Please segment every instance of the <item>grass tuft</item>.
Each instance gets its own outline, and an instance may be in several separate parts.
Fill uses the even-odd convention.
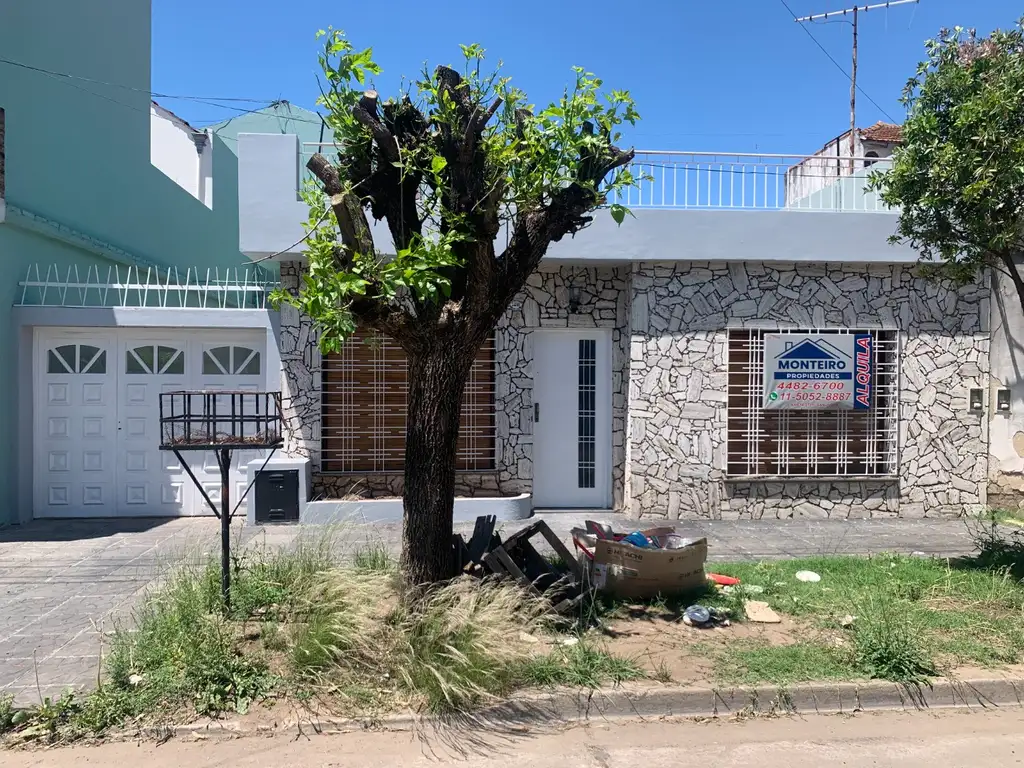
[[[853,637],[857,665],[868,677],[906,683],[922,683],[937,672],[936,665],[919,639],[924,634],[920,625],[915,623],[914,614],[905,610],[899,603],[887,595],[879,599],[870,599],[864,603],[860,611],[860,617],[854,625]]]
[[[533,659],[524,664],[519,674],[521,680],[527,685],[539,687],[567,686],[595,689],[608,682],[616,684],[646,677],[636,660],[616,656],[583,639],[575,645],[559,647],[546,656]]]
[[[15,711],[13,706],[14,698],[12,694],[0,695],[0,735],[6,733],[13,725]]]
[[[517,640],[519,633],[537,631],[549,609],[548,603],[515,584],[462,578],[440,587],[432,588],[398,606],[388,619],[392,629],[393,664],[396,677],[408,692],[421,696],[432,713],[464,709],[492,696],[507,692],[514,684],[513,670],[530,656],[528,649]]]
[[[353,567],[358,571],[366,573],[392,573],[396,571],[397,564],[387,548],[383,543],[376,543],[356,550],[353,556]]]
[[[728,646],[722,651],[716,672],[720,680],[731,683],[755,685],[767,682],[781,685],[813,681],[847,680],[856,675],[840,650],[812,642],[802,642],[791,645],[775,646],[747,643]]]

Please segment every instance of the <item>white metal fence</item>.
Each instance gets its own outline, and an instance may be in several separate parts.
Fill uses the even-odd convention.
[[[782,210],[886,212],[890,210],[875,193],[867,189],[869,173],[886,167],[888,161],[862,158],[760,154],[638,151],[632,170],[635,174],[643,177],[638,188],[627,189],[613,201],[635,208]]]
[[[886,159],[840,156],[749,153],[684,152],[648,150],[638,151],[631,169],[641,179],[638,187],[625,190],[609,202],[622,204],[631,208],[775,210],[800,210],[846,212],[892,212],[875,192],[868,190],[868,177],[872,171],[885,169],[891,163]],[[302,144],[302,167],[312,154],[319,151],[332,158],[335,144],[314,142]]]

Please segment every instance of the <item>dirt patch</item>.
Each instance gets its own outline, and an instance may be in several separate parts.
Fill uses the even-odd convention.
[[[700,685],[714,682],[715,659],[727,645],[736,644],[768,646],[782,646],[791,645],[807,637],[808,627],[784,615],[780,624],[731,623],[728,627],[698,628],[686,625],[672,614],[656,615],[646,614],[639,609],[629,619],[618,619],[607,622],[607,632],[601,634],[601,642],[607,651],[617,656],[634,659],[649,676],[657,680],[687,685]]]

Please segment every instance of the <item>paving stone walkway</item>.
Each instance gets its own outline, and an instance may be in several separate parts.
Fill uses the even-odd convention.
[[[20,703],[36,703],[40,696],[56,696],[66,687],[85,688],[94,686],[99,670],[103,635],[117,617],[126,618],[143,589],[186,553],[217,552],[218,522],[212,518],[163,520],[50,520],[0,530],[0,692],[14,693]],[[830,554],[867,554],[886,551],[944,556],[958,556],[972,551],[971,533],[964,521],[936,520],[801,520],[765,521],[681,521],[676,525],[684,535],[708,536],[710,560],[771,559]],[[351,549],[369,542],[379,542],[397,554],[402,534],[398,524],[349,525],[337,530],[338,547]],[[557,534],[568,541],[570,529],[588,518],[607,522],[619,529],[635,528],[637,523],[615,513],[542,513]],[[317,535],[311,527],[283,526],[239,529],[243,544],[262,543],[273,547],[286,545],[300,535]],[[519,529],[520,523],[503,523],[500,529],[507,533]],[[457,531],[470,533],[473,524],[458,524]]]

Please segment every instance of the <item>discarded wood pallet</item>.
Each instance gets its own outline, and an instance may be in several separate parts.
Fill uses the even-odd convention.
[[[537,595],[544,595],[550,598],[556,612],[565,614],[580,604],[590,590],[584,587],[584,577],[579,564],[568,549],[543,520],[537,520],[511,536],[498,546],[492,548],[483,557],[484,562],[492,573],[512,578]],[[542,536],[554,551],[565,570],[561,570],[538,552],[530,540],[537,535]]]

